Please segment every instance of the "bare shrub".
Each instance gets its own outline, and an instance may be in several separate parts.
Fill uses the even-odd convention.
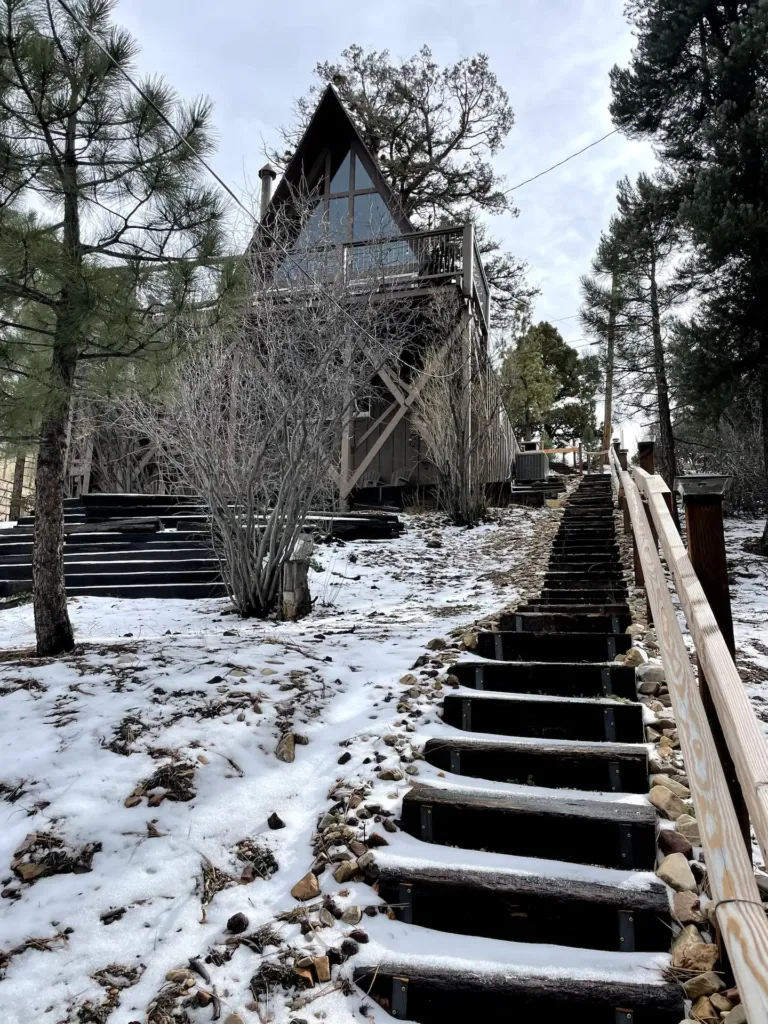
[[[166,474],[201,496],[209,508],[212,540],[228,590],[241,615],[262,617],[280,612],[283,569],[290,562],[312,506],[331,505],[338,481],[341,435],[357,400],[364,396],[377,370],[388,360],[396,361],[413,334],[414,315],[411,301],[397,297],[387,286],[387,244],[366,246],[364,259],[327,241],[296,232],[313,214],[308,197],[297,194],[292,209],[267,232],[257,232],[247,256],[245,295],[241,308],[225,324],[189,330],[187,357],[170,369],[164,404],[134,402],[125,410],[133,432],[146,436]]]
[[[479,334],[472,328],[458,297],[444,295],[432,301],[430,338],[416,382],[415,421],[427,449],[428,459],[436,471],[438,507],[449,514],[456,525],[473,525],[487,512],[487,482],[508,479],[512,438],[497,378]]]

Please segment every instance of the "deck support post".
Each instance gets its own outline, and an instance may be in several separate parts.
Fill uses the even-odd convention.
[[[719,476],[677,477],[675,483],[676,489],[682,496],[685,516],[689,558],[703,589],[731,656],[735,661],[735,644],[729,585],[722,509],[726,478]],[[710,725],[748,853],[751,859],[750,820],[745,800],[704,673],[699,664],[698,680],[702,700]]]

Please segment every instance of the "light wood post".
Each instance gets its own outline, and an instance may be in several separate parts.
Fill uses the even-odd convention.
[[[25,464],[26,460],[24,455],[20,455],[16,457],[14,471],[14,476],[10,501],[9,516],[9,520],[15,521],[21,517],[22,500],[24,480]]]
[[[700,477],[695,492],[686,487],[685,478],[678,478],[677,483],[684,505],[689,558],[711,608],[731,656],[735,661],[735,645],[722,512],[723,493],[707,487]],[[710,724],[749,856],[751,857],[750,819],[745,800],[702,666],[699,663],[699,690]]]
[[[631,520],[626,498],[622,487],[621,492],[621,506],[623,513],[623,526],[624,536],[631,535]],[[628,471],[628,449],[618,449],[618,456],[621,468],[624,472]]]

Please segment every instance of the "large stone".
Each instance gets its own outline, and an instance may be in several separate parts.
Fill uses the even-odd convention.
[[[632,647],[624,656],[624,664],[633,667],[637,667],[648,662],[648,656],[643,650],[638,647]]]
[[[657,662],[648,662],[638,667],[636,675],[639,680],[644,683],[652,683],[661,684],[666,682],[666,676],[663,666]]]
[[[687,860],[691,858],[693,851],[692,844],[683,836],[675,830],[670,828],[660,829],[658,840],[659,847],[663,854],[667,855],[673,853],[681,853]]]
[[[710,1000],[714,1008],[720,1013],[726,1013],[732,1009],[734,1005],[723,993],[715,993],[710,996]]]
[[[238,1013],[234,1012],[227,1015],[224,1021],[224,1024],[245,1024],[243,1017]]]
[[[693,1019],[708,1024],[715,1024],[719,1019],[719,1014],[715,1009],[707,996],[703,996],[694,1002],[691,1012]]]
[[[295,759],[295,738],[294,734],[289,732],[283,735],[278,742],[275,753],[278,760],[288,763],[292,763]]]
[[[326,956],[318,956],[313,958],[313,964],[317,978],[319,983],[329,982],[331,979],[331,975],[329,958]]]
[[[718,953],[717,946],[705,943],[694,924],[684,927],[673,943],[672,952],[672,966],[681,970],[698,974],[712,971],[718,959]]]
[[[680,798],[667,787],[653,785],[650,792],[649,797],[650,801],[663,816],[670,820],[675,821],[686,813],[686,806]]]
[[[444,639],[440,638],[434,638],[426,644],[427,649],[434,651],[444,650],[448,647],[447,643]]]
[[[633,623],[626,628],[625,633],[631,636],[638,636],[644,634],[646,631],[644,627],[638,623]]]
[[[291,890],[291,895],[296,899],[300,901],[306,901],[318,897],[321,892],[319,881],[314,873],[310,871],[301,879],[294,886]]]
[[[682,834],[694,846],[701,846],[701,841],[699,828],[697,820],[686,812],[680,815],[676,822],[676,830]]]
[[[704,920],[704,915],[701,910],[699,900],[695,893],[687,891],[676,892],[673,899],[673,915],[682,925],[691,924],[701,924]]]
[[[723,1024],[748,1024],[746,1012],[742,1004],[739,1004],[723,1018]]]
[[[707,972],[696,976],[684,982],[683,986],[686,996],[694,1002],[700,998],[710,996],[718,992],[725,986],[718,975],[711,971]]]
[[[360,906],[356,905],[351,905],[344,909],[341,919],[344,923],[351,925],[356,925],[360,923],[362,916],[362,911]]]
[[[340,863],[334,872],[333,877],[337,883],[342,884],[350,880],[358,871],[358,864],[356,860],[350,860]]]
[[[661,786],[668,789],[683,800],[690,798],[690,790],[685,786],[665,774],[657,774],[652,781],[652,786]]]
[[[677,892],[686,891],[696,893],[697,889],[696,882],[687,860],[681,853],[673,853],[664,858],[656,872],[659,877]]]

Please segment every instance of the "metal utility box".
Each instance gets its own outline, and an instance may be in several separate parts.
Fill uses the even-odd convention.
[[[516,455],[515,474],[517,482],[533,482],[547,480],[549,472],[549,460],[547,455],[540,451],[522,451]]]

